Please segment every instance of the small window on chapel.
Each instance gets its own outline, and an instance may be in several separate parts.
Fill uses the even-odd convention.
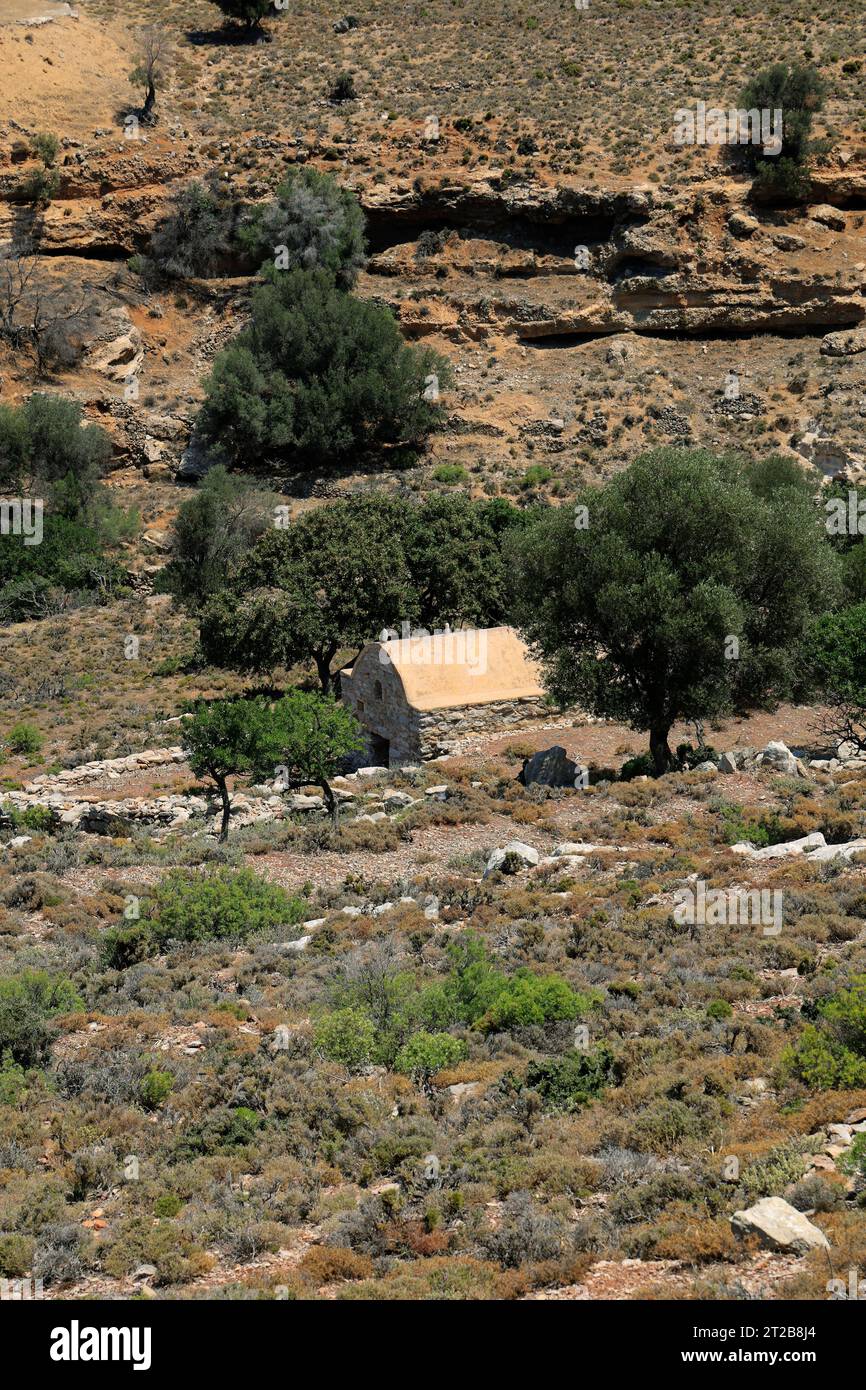
[[[383,690],[382,683],[377,680],[374,686],[374,693],[376,700],[382,700],[383,696]]]

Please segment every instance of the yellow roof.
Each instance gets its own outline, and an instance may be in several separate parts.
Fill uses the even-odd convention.
[[[451,632],[414,635],[369,645],[379,663],[385,655],[401,679],[408,705],[420,711],[543,696],[539,665],[530,657],[527,647],[512,627],[503,626],[489,629],[457,629]]]

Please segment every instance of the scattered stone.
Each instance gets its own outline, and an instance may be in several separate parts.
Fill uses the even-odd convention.
[[[282,943],[282,950],[291,953],[299,953],[305,950],[313,938],[311,934],[307,934],[291,942]]]
[[[760,223],[756,218],[742,211],[734,211],[729,216],[727,222],[728,227],[732,234],[740,238],[749,238],[760,230]]]

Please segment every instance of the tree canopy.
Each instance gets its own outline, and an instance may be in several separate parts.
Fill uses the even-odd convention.
[[[827,544],[822,519],[805,490],[785,484],[751,487],[749,466],[739,457],[665,448],[642,456],[604,487],[588,490],[579,498],[589,524],[581,527],[567,509],[557,510],[507,543],[516,578],[518,624],[542,660],[548,685],[557,699],[648,731],[656,771],[664,772],[673,761],[667,738],[674,721],[708,718],[789,697],[803,688],[802,649],[804,634],[813,616],[833,606],[840,592],[838,559]]]
[[[434,374],[444,386],[451,371],[446,361],[433,351],[404,344],[392,313],[377,305],[355,299],[338,288],[331,274],[323,270],[271,270],[268,281],[253,294],[251,323],[215,361],[197,426],[202,439],[243,468],[253,458],[290,461],[302,467],[331,467],[385,445],[419,443],[440,419],[438,402],[425,396],[427,379]]]
[[[510,528],[525,524],[524,515],[508,504],[472,501],[464,496],[432,496],[419,505],[378,492],[330,503],[297,519],[286,530],[270,529],[226,577],[225,587],[207,603],[201,616],[201,644],[206,658],[214,663],[245,671],[267,672],[313,661],[325,692],[331,688],[333,659],[343,649],[358,649],[386,628],[402,631],[402,624],[487,626],[503,621],[508,611],[509,587],[501,541]]]

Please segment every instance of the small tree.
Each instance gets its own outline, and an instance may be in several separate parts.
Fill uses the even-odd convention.
[[[197,426],[203,439],[243,466],[251,457],[276,460],[287,455],[306,467],[326,467],[357,460],[358,455],[389,444],[418,444],[440,419],[439,405],[427,386],[432,377],[443,387],[450,378],[449,364],[434,351],[404,344],[392,313],[376,304],[357,300],[339,289],[327,271],[281,271],[271,267],[268,282],[253,294],[251,323],[215,361]]]
[[[145,101],[140,113],[141,122],[152,125],[155,119],[154,112],[157,95],[157,85],[164,81],[172,65],[174,57],[174,48],[172,40],[166,28],[159,24],[151,24],[142,27],[137,34],[137,62],[130,75],[130,82],[137,86],[145,86]]]
[[[804,201],[809,195],[809,155],[824,152],[827,144],[815,142],[811,136],[813,116],[822,109],[826,88],[818,71],[811,65],[777,63],[759,72],[747,85],[740,97],[740,105],[744,110],[782,111],[782,143],[780,152],[773,156],[765,155],[761,146],[747,145],[742,148],[745,161],[755,172],[753,194],[768,201]]]
[[[239,231],[238,240],[258,266],[268,261],[281,270],[301,270],[324,269],[333,273],[340,288],[351,289],[366,259],[364,215],[355,194],[339,185],[331,175],[323,174],[309,165],[290,171],[276,190],[276,201],[253,209]]]
[[[718,717],[806,692],[801,659],[804,635],[814,616],[833,607],[840,590],[838,560],[828,543],[819,512],[803,488],[771,485],[762,473],[759,494],[750,485],[750,471],[743,459],[665,448],[643,456],[605,486],[581,495],[578,529],[571,509],[560,509],[508,542],[516,574],[518,621],[543,662],[549,687],[558,700],[650,731],[650,749],[658,775],[675,762],[667,739],[675,721]]]
[[[332,822],[337,821],[337,804],[329,780],[337,774],[345,758],[363,748],[364,742],[358,722],[347,709],[330,698],[303,691],[292,691],[272,707],[273,723],[270,727],[267,744],[269,755],[259,766],[260,773],[276,773],[287,791],[314,784],[321,788]]]
[[[235,699],[201,703],[195,709],[192,719],[183,722],[182,745],[192,770],[198,776],[208,775],[216,784],[222,804],[220,842],[227,840],[231,813],[231,805],[227,782],[228,777],[246,774],[262,763],[265,749],[270,746],[267,740],[272,731],[272,719],[266,702],[259,699]]]
[[[359,648],[397,618],[415,619],[416,609],[408,569],[400,538],[402,506],[381,495],[339,501],[305,515],[285,530],[268,530],[233,575],[230,587],[207,604],[201,618],[201,646],[208,660],[236,669],[269,672],[301,662],[314,662],[325,695],[336,680],[331,663],[343,647]]]
[[[239,564],[272,522],[276,498],[253,488],[247,480],[230,475],[223,466],[217,466],[209,471],[195,495],[181,506],[171,532],[172,557],[160,577],[162,586],[190,608],[196,609],[227,584]]]
[[[826,705],[822,718],[822,732],[837,742],[848,742],[862,752],[866,752],[866,603],[861,603],[824,617],[816,623],[808,649],[816,681]]]
[[[243,24],[249,31],[260,27],[262,19],[272,10],[272,0],[212,0],[227,19]]]

